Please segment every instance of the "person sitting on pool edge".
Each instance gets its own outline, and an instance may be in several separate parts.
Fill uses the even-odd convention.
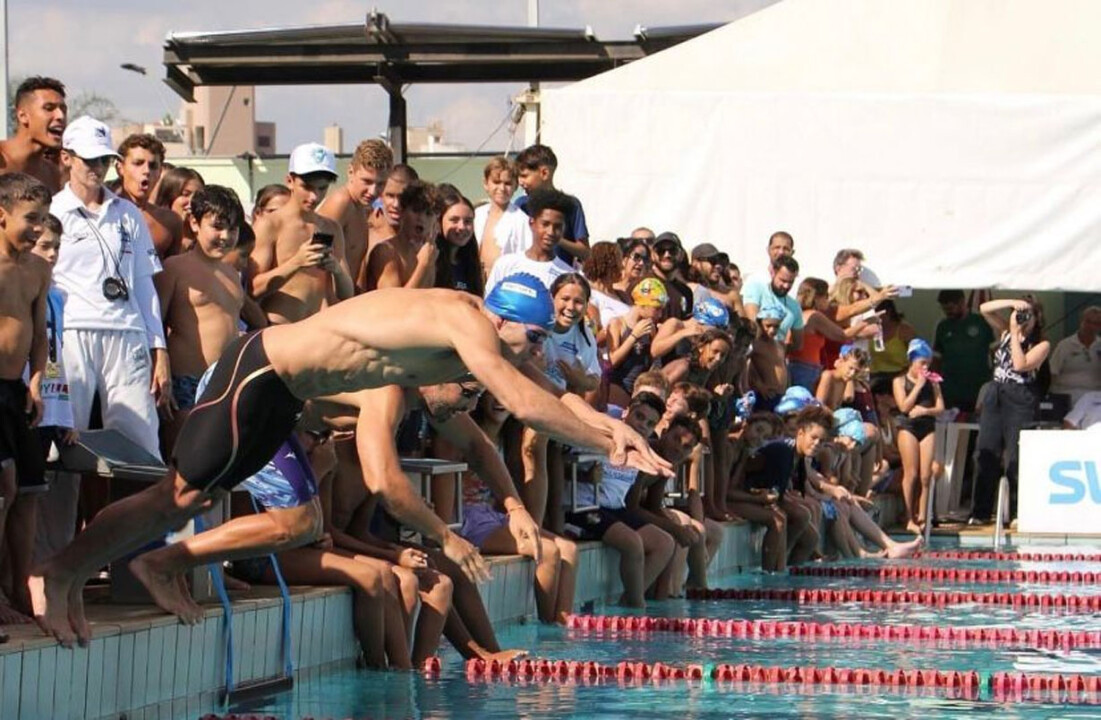
[[[552,301],[540,280],[520,274],[507,278],[498,294],[491,293],[484,303],[465,293],[443,290],[386,289],[345,300],[297,323],[273,326],[233,341],[223,355],[208,387],[180,433],[173,463],[164,479],[148,489],[107,506],[66,549],[34,569],[28,583],[35,614],[41,626],[67,646],[77,639],[86,644],[90,635],[82,604],[82,589],[89,575],[121,554],[143,546],[206,509],[266,463],[293,429],[305,400],[388,385],[417,386],[451,381],[474,374],[520,421],[570,443],[608,454],[615,461],[652,472],[669,473],[669,468],[634,430],[593,410],[583,399],[566,394],[559,399],[539,385],[541,373],[530,365],[552,322]],[[440,540],[445,553],[475,578],[484,574],[484,563],[474,547],[450,531]],[[261,554],[315,540],[321,528],[313,527],[296,537],[248,542],[250,554]]]

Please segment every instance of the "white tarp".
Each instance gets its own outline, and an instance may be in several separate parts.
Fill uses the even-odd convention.
[[[1095,291],[1101,258],[1101,46],[1082,27],[1101,27],[1101,3],[963,0],[917,0],[913,2],[788,0],[631,66],[544,95],[542,136],[560,158],[556,184],[583,199],[593,239],[613,239],[640,225],[678,232],[688,246],[707,240],[725,250],[747,271],[761,269],[767,237],[780,228],[793,234],[804,273],[829,278],[832,254],[841,247],[861,247],[883,281],[931,288],[955,286]]]

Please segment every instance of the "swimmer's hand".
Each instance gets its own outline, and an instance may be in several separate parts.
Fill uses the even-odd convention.
[[[398,566],[413,570],[429,568],[428,557],[426,553],[416,548],[403,548],[398,554]]]
[[[537,566],[541,561],[541,555],[542,545],[540,541],[540,534],[539,527],[524,507],[520,505],[510,509],[507,514],[509,530],[516,543],[518,553],[532,557]]]
[[[69,446],[73,445],[79,440],[79,433],[76,429],[68,428],[69,429],[64,429],[61,440],[63,445]]]
[[[633,467],[648,474],[667,477],[674,477],[674,472],[670,463],[655,453],[645,439],[637,432],[622,422],[613,421],[611,425],[611,439],[613,446],[612,451],[608,454],[612,465]]]
[[[453,532],[448,531],[441,544],[446,557],[457,564],[471,581],[475,583],[491,579],[488,567],[477,548],[462,537]]]
[[[36,427],[42,419],[44,412],[44,402],[41,393],[41,387],[39,382],[32,381],[28,389],[26,400],[25,411],[29,427]]]

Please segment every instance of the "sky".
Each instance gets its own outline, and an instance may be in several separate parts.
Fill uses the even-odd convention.
[[[167,33],[361,22],[373,7],[387,14],[393,22],[421,22],[516,26],[527,24],[528,0],[406,0],[372,5],[351,0],[187,0],[183,2],[120,0],[8,0],[10,76],[14,77],[38,74],[56,77],[66,83],[70,97],[90,90],[113,100],[125,120],[154,121],[169,112],[178,117],[180,100],[163,82],[162,47]],[[324,126],[335,123],[344,127],[345,147],[386,130],[387,100],[383,90],[373,85],[262,87],[257,89],[257,120],[277,122],[277,152],[285,153],[298,143],[321,140]],[[541,27],[591,28],[601,40],[630,39],[637,24],[650,27],[728,21],[768,3],[768,0],[539,0]],[[415,85],[406,92],[410,126],[442,121],[446,141],[474,149],[485,143],[485,150],[503,150],[509,141],[507,125],[494,135],[509,109],[510,99],[525,88],[521,85],[496,84],[488,85]],[[132,63],[149,69],[146,77],[120,69],[121,63]]]

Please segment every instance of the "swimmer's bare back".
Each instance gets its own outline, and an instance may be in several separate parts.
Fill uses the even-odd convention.
[[[438,289],[413,289],[395,288],[375,291],[343,301],[297,323],[270,327],[263,331],[263,345],[271,364],[293,394],[303,400],[389,385],[412,387],[451,381],[465,376],[469,372],[453,347],[456,333],[472,336],[485,336],[488,349],[500,353],[496,334],[489,320],[481,311],[481,300],[467,293]]]

